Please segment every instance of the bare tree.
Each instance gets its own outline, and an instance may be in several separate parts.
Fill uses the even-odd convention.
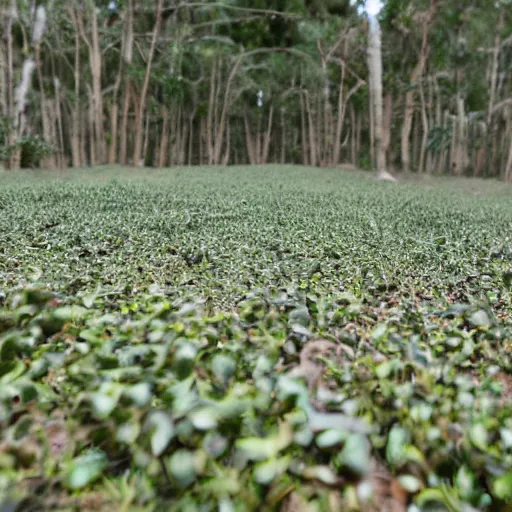
[[[368,11],[369,30],[368,43],[368,63],[370,78],[370,107],[373,113],[373,130],[375,145],[376,163],[378,179],[389,181],[396,181],[394,177],[386,170],[386,157],[385,146],[383,136],[383,97],[382,74],[381,32],[379,22],[376,14],[372,11]]]

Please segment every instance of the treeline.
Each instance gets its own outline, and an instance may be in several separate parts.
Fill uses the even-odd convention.
[[[367,21],[356,2],[348,0],[234,0],[222,2],[183,0],[4,0],[0,12],[1,39],[0,50],[0,157],[5,168],[34,167],[49,168],[112,164],[152,166],[287,163],[328,166],[350,163],[357,167],[373,168],[375,160],[366,55]],[[512,180],[512,6],[509,0],[386,0],[381,16],[384,77],[384,121],[383,140],[389,168],[421,173],[490,176]]]

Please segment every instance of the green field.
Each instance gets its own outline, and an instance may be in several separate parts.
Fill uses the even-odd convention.
[[[512,187],[492,181],[434,179],[393,184],[376,182],[370,174],[328,169],[269,167],[153,170],[99,169],[81,171],[0,173],[0,506],[10,501],[25,510],[299,510],[371,510],[372,502],[400,511],[413,502],[421,510],[498,510],[512,499]]]

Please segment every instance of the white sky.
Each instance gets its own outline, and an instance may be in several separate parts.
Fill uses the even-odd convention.
[[[382,0],[366,0],[366,12],[370,15],[374,15],[374,16],[378,15],[380,11],[382,8]]]
[[[378,15],[382,8],[382,0],[366,0],[366,4],[363,10],[362,8],[361,11],[366,11],[369,15],[374,16]]]

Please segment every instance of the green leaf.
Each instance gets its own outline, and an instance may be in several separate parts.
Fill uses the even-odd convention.
[[[474,446],[483,451],[486,451],[488,446],[488,432],[484,425],[480,423],[471,426],[470,433],[469,431],[470,438]]]
[[[65,482],[67,487],[73,490],[82,489],[100,477],[109,464],[105,453],[99,450],[93,450],[88,453],[76,458],[72,460],[66,472]]]
[[[79,306],[65,306],[57,308],[53,312],[53,317],[63,323],[72,321],[76,321],[81,319],[87,314],[87,310]]]
[[[500,431],[500,433],[502,444],[505,449],[511,448],[512,446],[512,429],[502,428]]]
[[[351,434],[348,438],[339,456],[339,460],[343,466],[347,468],[351,471],[361,476],[367,474],[370,470],[371,463],[370,458],[370,445],[368,439],[364,436],[360,434]]]
[[[219,505],[219,512],[236,512],[235,506],[233,504],[231,500],[227,498],[224,498],[220,500]]]
[[[302,477],[311,480],[318,480],[323,483],[327,485],[336,485],[339,481],[337,476],[329,466],[321,465],[303,468],[305,469],[302,472]]]
[[[493,487],[493,494],[498,498],[504,501],[508,502],[512,501],[512,471],[510,471],[494,480]]]
[[[443,493],[440,489],[425,489],[416,497],[415,502],[419,507],[423,509],[427,504],[432,503],[439,503],[446,504],[446,499]]]
[[[381,379],[384,379],[395,373],[402,365],[399,359],[394,359],[384,362],[377,366],[376,371],[377,376]]]
[[[391,465],[396,467],[402,465],[406,460],[406,447],[409,437],[408,431],[398,426],[394,426],[389,433],[386,451],[386,459]]]
[[[225,453],[228,447],[228,440],[223,436],[219,434],[214,432],[209,432],[205,437],[202,444],[203,448],[211,457],[216,458],[220,457],[221,455]]]
[[[280,458],[273,458],[263,463],[256,464],[254,471],[254,479],[258,484],[267,485],[271,483],[286,471],[290,463],[290,456],[285,456]]]
[[[374,341],[380,341],[385,335],[387,331],[387,325],[385,324],[378,324],[374,329],[372,333],[372,337]]]
[[[455,479],[455,483],[461,497],[466,500],[470,500],[474,493],[476,488],[476,478],[473,472],[466,466],[462,466],[457,473]]]
[[[180,487],[185,488],[192,484],[196,479],[201,470],[201,464],[200,455],[197,454],[184,449],[176,451],[169,459],[168,464],[169,471],[172,477],[173,477]]]
[[[138,407],[143,407],[150,402],[152,397],[151,388],[150,384],[146,382],[142,382],[129,388],[124,391],[125,395],[131,399]]]
[[[149,416],[148,423],[152,431],[150,440],[152,452],[154,456],[159,457],[167,448],[174,435],[174,425],[170,416],[166,413],[162,411],[155,411]]]
[[[471,315],[469,320],[471,325],[475,327],[487,328],[491,325],[491,321],[486,311],[482,310],[478,310]]]
[[[235,360],[228,356],[221,354],[214,356],[211,365],[212,371],[216,379],[222,381],[223,383],[227,383],[231,377],[235,374],[236,370],[236,364]]]
[[[260,438],[254,437],[242,439],[239,439],[236,443],[237,448],[244,452],[248,459],[258,461],[263,461],[277,456],[279,452],[289,446],[293,439],[293,431],[288,423],[282,422],[279,427],[279,431],[275,436],[267,438]]]
[[[414,494],[420,490],[422,486],[422,482],[416,477],[412,475],[402,475],[398,477],[398,481],[401,487],[409,493]]]
[[[329,429],[322,433],[317,436],[315,442],[319,448],[330,448],[339,445],[347,439],[348,433],[344,431],[340,430],[333,429]]]
[[[106,418],[110,415],[117,405],[119,400],[120,395],[110,395],[106,393],[101,392],[97,392],[92,394],[90,398],[93,408],[93,410],[97,417],[102,419]]]
[[[193,345],[189,343],[185,343],[180,345],[175,355],[173,367],[179,379],[183,380],[190,376],[194,368],[195,360],[197,353],[197,348]]]
[[[218,424],[218,418],[219,416],[216,410],[212,407],[205,407],[189,414],[189,419],[196,429],[201,430],[211,430],[216,428]]]
[[[133,420],[120,425],[117,429],[116,433],[116,437],[117,441],[123,443],[131,445],[136,441],[139,435],[141,430],[140,425],[137,421]]]

